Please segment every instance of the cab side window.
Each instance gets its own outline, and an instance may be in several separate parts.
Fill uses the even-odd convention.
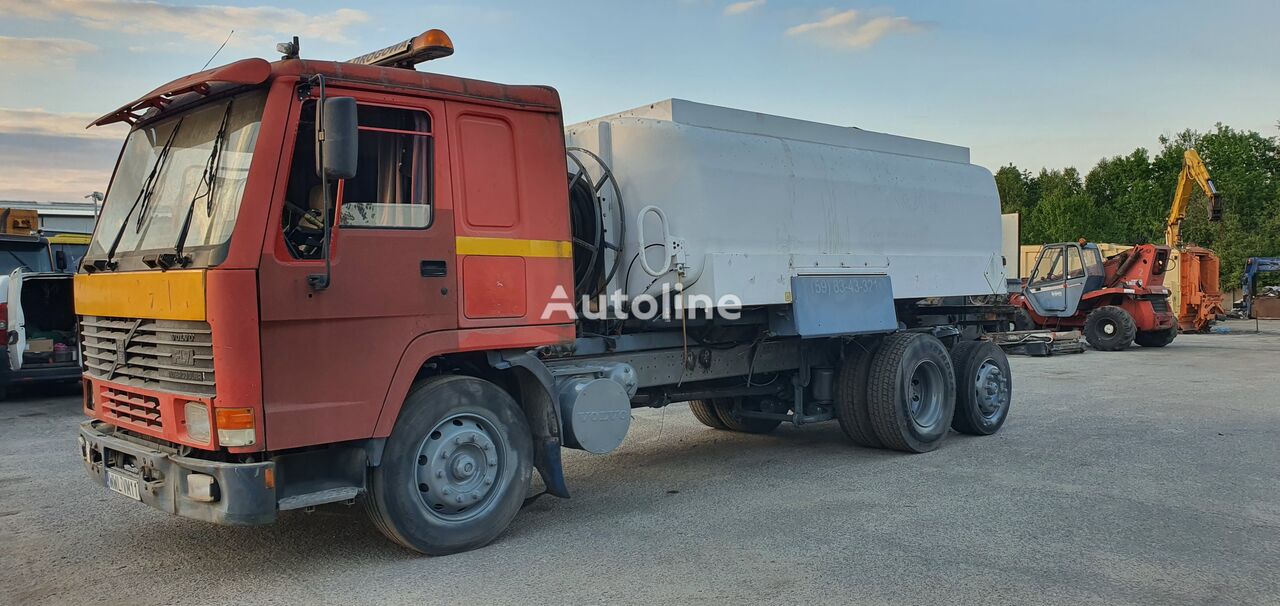
[[[360,105],[359,113],[358,169],[354,178],[343,181],[340,186],[339,225],[344,228],[424,228],[430,225],[432,197],[432,141],[430,116],[422,111],[367,105]]]
[[[1031,287],[1061,280],[1063,276],[1063,248],[1046,248],[1042,253],[1037,264],[1030,283]]]
[[[1079,249],[1075,247],[1069,247],[1066,249],[1068,265],[1068,278],[1077,278],[1085,276],[1085,270],[1081,258]]]
[[[298,259],[320,259],[323,236],[323,219],[324,199],[321,180],[316,171],[315,117],[315,100],[308,100],[303,104],[297,133],[281,222],[285,245],[292,257]],[[330,182],[330,192],[336,192],[337,183]]]
[[[357,175],[350,180],[330,181],[329,186],[337,208],[337,222],[332,215],[329,222],[343,228],[427,228],[432,221],[433,163],[433,145],[430,116],[424,111],[360,104],[358,108],[359,130]],[[286,249],[295,259],[320,259],[322,250],[324,195],[320,178],[316,175],[315,100],[307,100],[302,108],[281,224]]]

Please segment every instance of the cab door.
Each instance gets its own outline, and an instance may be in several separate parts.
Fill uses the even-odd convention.
[[[324,197],[315,174],[314,100],[305,100],[297,110],[298,121],[291,166],[280,168],[288,183],[281,196],[273,246],[266,247],[259,272],[264,409],[267,446],[273,449],[370,437],[393,374],[409,343],[422,334],[457,328],[456,276],[453,215],[443,102],[337,90],[331,87],[327,95],[357,98],[359,126],[357,175],[332,185],[337,203],[331,245],[331,280],[328,289],[310,289],[307,276],[325,271],[315,239]]]
[[[1034,270],[1024,290],[1025,295],[1033,310],[1039,315],[1046,317],[1068,317],[1075,314],[1082,296],[1088,276],[1083,265],[1079,247],[1072,244],[1058,244],[1043,247],[1035,265]]]

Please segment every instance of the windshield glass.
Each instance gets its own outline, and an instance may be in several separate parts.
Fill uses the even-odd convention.
[[[53,270],[48,249],[41,243],[22,243],[2,242],[0,246],[0,275],[7,275],[15,269],[21,268],[25,271],[38,272],[47,272]]]
[[[137,251],[174,251],[189,220],[183,249],[222,245],[228,241],[239,209],[267,93],[259,91],[219,100],[174,117],[163,119],[136,129],[128,136],[89,251],[90,256],[103,256],[109,251],[118,236],[115,256]]]

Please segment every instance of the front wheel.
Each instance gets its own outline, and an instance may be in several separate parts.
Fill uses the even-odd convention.
[[[526,418],[514,399],[507,392],[492,383],[477,378],[461,376],[441,376],[426,380],[411,391],[385,447],[380,466],[371,471],[366,506],[372,520],[389,539],[427,555],[444,555],[481,547],[496,538],[511,523],[525,498],[531,478],[532,438]]]
[[[1018,306],[1015,310],[1009,324],[1010,331],[1027,331],[1036,330],[1037,326],[1031,314],[1024,308]]]
[[[1084,329],[1084,335],[1091,346],[1096,349],[1104,351],[1119,351],[1127,348],[1133,343],[1136,336],[1136,324],[1131,315],[1121,307],[1108,305],[1100,307],[1090,312],[1086,318]]]

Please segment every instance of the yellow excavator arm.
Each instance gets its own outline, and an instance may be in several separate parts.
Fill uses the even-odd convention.
[[[1194,149],[1188,149],[1184,154],[1184,161],[1178,180],[1173,202],[1166,226],[1166,245],[1173,247],[1182,246],[1181,235],[1181,225],[1195,185],[1199,185],[1209,198],[1208,208],[1210,221],[1220,221],[1221,215],[1220,196],[1203,161]]]

